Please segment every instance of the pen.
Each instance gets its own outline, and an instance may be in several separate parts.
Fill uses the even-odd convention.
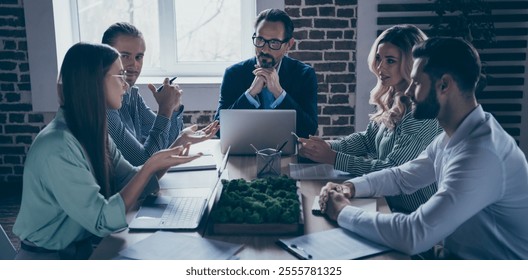
[[[288,140],[287,140],[284,142],[283,143],[277,150],[277,152],[280,152],[285,146],[288,142]]]
[[[300,137],[294,132],[291,132],[291,135],[295,136],[295,137],[298,142]]]
[[[171,83],[178,77],[174,76],[176,77],[171,78],[169,82],[169,85],[173,84]],[[161,86],[157,88],[157,92],[159,92],[163,89],[163,85],[161,85]]]

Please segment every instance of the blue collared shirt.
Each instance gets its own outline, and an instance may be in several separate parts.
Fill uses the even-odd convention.
[[[150,156],[160,150],[168,148],[175,140],[181,131],[183,126],[183,104],[178,112],[174,112],[170,120],[164,116],[155,114],[145,103],[138,91],[138,88],[134,86],[129,89],[123,97],[122,106],[119,110],[107,110],[108,129],[110,135],[123,155],[132,165],[137,166],[143,165]]]

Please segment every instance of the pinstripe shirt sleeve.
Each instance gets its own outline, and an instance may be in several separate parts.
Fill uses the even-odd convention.
[[[169,146],[176,140],[180,133],[183,128],[183,117],[184,105],[181,105],[178,111],[174,112],[171,118],[170,122],[170,126],[168,140],[168,144],[167,148]]]
[[[171,120],[163,116],[155,114],[145,103],[137,91],[133,91],[130,96],[130,100],[128,104],[124,104],[120,110],[107,110],[108,128],[110,135],[125,159],[135,166],[143,165],[150,156],[159,150],[167,148],[170,144],[168,137],[171,125]]]
[[[150,156],[149,152],[145,148],[141,142],[125,127],[117,110],[107,110],[108,128],[110,136],[112,137],[115,143],[122,154],[132,165],[137,166],[142,165]]]
[[[341,140],[328,141],[332,149],[343,154],[351,155],[356,156],[367,156],[368,154],[375,153],[376,149],[375,144],[375,139],[377,132],[378,134],[379,126],[374,122],[370,122],[367,127],[366,131],[354,133],[348,136]]]
[[[347,137],[342,145],[347,148],[338,150],[335,165],[336,169],[348,172],[356,176],[358,176],[391,167],[400,165],[417,157],[427,146],[441,131],[441,129],[436,120],[415,120],[409,113],[396,128],[391,139],[384,145],[375,145],[376,141],[376,134],[366,131],[364,138],[351,137]],[[359,147],[362,153],[365,149],[361,147],[369,147],[366,153],[360,154],[352,150]]]

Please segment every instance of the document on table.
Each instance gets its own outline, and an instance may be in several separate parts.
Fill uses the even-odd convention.
[[[353,177],[350,173],[345,172],[334,169],[332,165],[328,164],[304,164],[290,163],[289,166],[290,178],[297,180],[336,180],[334,179],[344,180],[349,179]]]
[[[216,169],[217,167],[217,163],[215,157],[211,154],[205,154],[189,162],[173,166],[169,168],[168,172],[187,171],[205,170]]]
[[[152,260],[223,260],[232,259],[237,252],[243,247],[243,245],[230,243],[193,236],[182,233],[169,232],[163,231],[158,231],[145,239],[134,244],[118,253],[123,257],[129,259]]]
[[[384,252],[392,250],[382,245],[375,243],[349,231],[341,228],[337,228],[331,230],[309,234],[298,237],[287,239],[279,239],[278,244],[283,248],[295,256],[301,259],[314,260],[343,260],[356,259]]]

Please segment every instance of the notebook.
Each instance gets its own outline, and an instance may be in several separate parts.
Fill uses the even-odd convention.
[[[168,196],[164,195],[152,196],[147,197],[143,202],[135,217],[129,225],[129,229],[196,229],[200,223],[210,200],[214,198],[218,185],[221,184],[221,177],[226,167],[230,149],[228,148],[222,162],[215,185],[213,189],[207,189],[206,193],[202,193],[198,191],[189,192],[176,196]]]
[[[215,156],[211,154],[205,154],[189,162],[173,166],[169,168],[168,172],[189,171],[206,170],[215,169],[217,168]]]
[[[277,148],[286,141],[288,141],[282,150],[282,154],[287,155],[295,154],[296,148],[296,141],[290,133],[296,131],[296,110],[268,110],[264,109],[242,110],[230,109],[232,110],[220,110],[220,117],[221,122],[220,141],[222,154],[226,151],[227,147],[231,146],[230,154],[237,155],[255,155],[255,150],[250,144],[259,150],[269,148]]]
[[[191,236],[186,233],[176,232],[158,231],[150,236],[134,244],[119,252],[120,256],[127,259],[156,260],[223,260],[232,259],[237,252],[243,247],[243,245],[230,243],[196,236]]]
[[[350,173],[341,171],[334,169],[332,165],[328,164],[302,164],[290,163],[289,166],[290,178],[297,180],[344,180],[349,179],[353,177]]]

